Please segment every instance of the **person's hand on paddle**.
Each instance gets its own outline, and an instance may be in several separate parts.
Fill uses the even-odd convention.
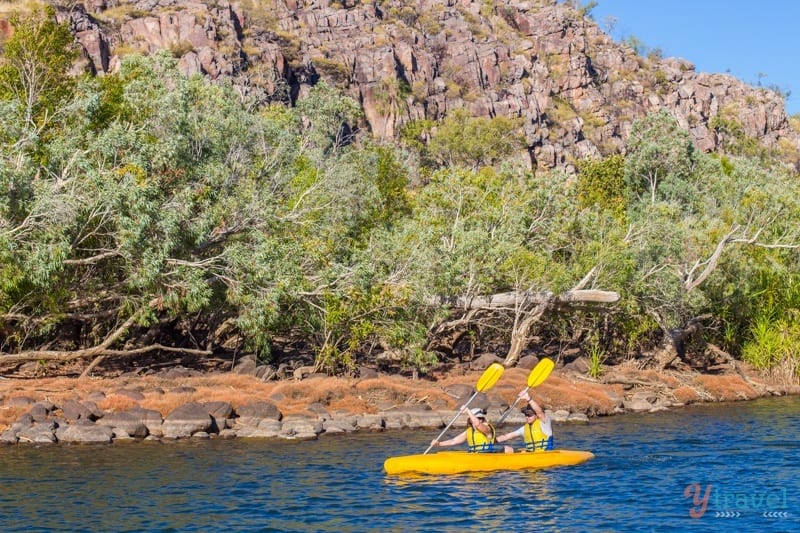
[[[483,373],[478,381],[475,391],[460,410],[461,413],[466,410],[468,406],[472,401],[480,392],[484,392],[492,387],[502,375],[504,371],[504,367],[498,363],[492,363]],[[440,434],[425,451],[423,455],[428,453],[436,441],[438,446],[445,446],[460,443],[466,441],[466,431],[451,439],[444,441],[437,441],[443,436],[456,420],[460,413],[451,420]]]
[[[538,417],[543,420],[547,420],[546,416],[543,410],[540,406],[530,395],[527,389],[524,389],[518,396],[519,400],[523,400],[526,404],[532,408]]]

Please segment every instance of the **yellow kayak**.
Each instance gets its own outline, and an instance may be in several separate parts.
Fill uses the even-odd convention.
[[[451,474],[470,472],[483,472],[503,470],[510,470],[533,469],[580,464],[594,458],[594,454],[587,451],[563,450],[551,450],[549,451],[502,453],[472,453],[464,451],[447,451],[430,454],[421,454],[388,458],[384,463],[385,472],[390,475],[406,473]]]

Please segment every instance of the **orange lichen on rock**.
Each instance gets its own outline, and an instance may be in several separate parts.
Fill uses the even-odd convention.
[[[729,401],[753,399],[761,396],[752,386],[747,383],[738,375],[701,375],[694,378],[694,383],[700,387],[715,399],[719,401]]]
[[[700,401],[701,398],[697,391],[691,387],[687,386],[681,386],[671,391],[676,401],[683,404],[689,404],[694,403]]]
[[[554,410],[566,410],[574,412],[580,412],[590,415],[607,415],[613,413],[616,403],[615,398],[616,394],[609,394],[608,387],[595,382],[585,381],[572,381],[557,375],[551,375],[546,382],[535,389],[534,398],[541,398],[542,406]]]

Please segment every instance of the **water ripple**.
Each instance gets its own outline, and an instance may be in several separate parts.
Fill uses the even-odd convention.
[[[556,438],[560,446],[594,451],[597,458],[581,466],[545,470],[447,476],[385,476],[381,467],[386,456],[420,453],[432,437],[425,431],[345,436],[310,442],[250,440],[126,444],[100,448],[88,446],[0,447],[0,522],[3,531],[140,531],[323,532],[398,531],[459,532],[470,529],[485,531],[717,531],[721,530],[800,531],[800,461],[795,450],[800,400],[783,398],[721,406],[705,406],[673,412],[595,419],[586,425],[558,424]],[[688,511],[702,509],[700,489],[709,491],[702,518],[691,518]],[[765,517],[765,511],[788,512],[788,516]],[[698,487],[697,500],[685,491]]]

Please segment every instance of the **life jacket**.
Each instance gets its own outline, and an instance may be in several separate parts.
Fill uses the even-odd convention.
[[[473,452],[491,452],[494,448],[496,434],[495,429],[492,425],[487,423],[491,430],[491,435],[487,436],[470,425],[468,425],[466,435],[467,439],[468,451]]]
[[[541,420],[537,418],[533,423],[526,423],[524,427],[524,438],[526,450],[530,451],[545,450],[553,450],[553,435],[546,435],[541,428]]]

